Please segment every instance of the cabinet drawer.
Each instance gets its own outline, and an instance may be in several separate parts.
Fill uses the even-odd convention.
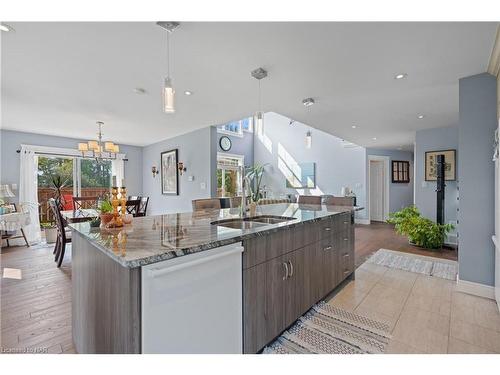
[[[338,247],[334,238],[324,238],[326,239],[322,239],[319,244],[320,245],[320,249],[324,251],[333,251],[337,250],[337,246]]]
[[[350,229],[351,223],[350,213],[342,213],[336,217],[336,230],[340,232],[343,231]]]
[[[335,231],[336,231],[336,227],[335,222],[333,219],[328,219],[320,221],[318,226],[320,234],[320,239],[329,238],[330,238]]]

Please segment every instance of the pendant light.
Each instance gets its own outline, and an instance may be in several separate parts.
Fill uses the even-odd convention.
[[[251,76],[258,80],[259,85],[258,92],[258,110],[254,116],[254,123],[256,127],[258,134],[264,134],[264,112],[262,111],[261,100],[261,80],[267,76],[267,71],[261,67],[259,67],[251,72]]]
[[[160,21],[156,24],[161,27],[167,31],[167,76],[164,81],[163,90],[163,109],[165,113],[175,113],[175,91],[172,85],[172,80],[170,74],[170,35],[174,30],[178,28],[180,24],[177,22],[170,22]]]
[[[310,149],[312,145],[312,134],[310,130],[306,132],[305,142],[307,150],[308,149]]]
[[[308,114],[309,112],[310,107],[315,104],[315,102],[313,98],[307,98],[302,101],[302,103],[306,109],[306,117],[309,118]],[[312,133],[309,129],[306,133],[305,141],[305,145],[307,149],[310,149],[312,146]]]

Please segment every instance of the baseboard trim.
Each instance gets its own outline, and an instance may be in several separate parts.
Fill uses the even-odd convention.
[[[358,224],[366,225],[370,225],[370,223],[371,223],[369,219],[365,219],[355,218],[355,223]]]
[[[458,279],[457,282],[457,291],[481,297],[490,299],[495,300],[495,287],[487,285]]]

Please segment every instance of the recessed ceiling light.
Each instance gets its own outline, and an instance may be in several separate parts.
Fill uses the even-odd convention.
[[[403,79],[407,77],[407,74],[405,73],[400,73],[396,75],[395,76],[394,78],[398,80]]]
[[[184,91],[184,94],[187,96],[189,96],[193,94],[193,93],[194,92],[188,90]]]
[[[356,129],[358,127],[355,125],[350,126],[354,129]]]
[[[425,116],[422,114],[421,114],[416,117],[419,119],[423,119]]]
[[[15,30],[10,26],[6,24],[2,23],[0,25],[0,30],[5,32],[9,32]]]
[[[373,140],[377,140],[377,138],[375,137],[372,138]]]
[[[137,87],[139,88],[134,88],[133,92],[134,91],[137,94],[142,95],[140,94],[145,94],[146,92],[147,91],[143,88]]]

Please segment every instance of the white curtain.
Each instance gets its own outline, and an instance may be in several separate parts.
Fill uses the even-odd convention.
[[[34,151],[22,147],[20,157],[20,172],[19,195],[19,202],[25,212],[29,212],[31,222],[29,226],[23,227],[27,238],[30,243],[38,243],[41,239],[41,234],[39,218],[38,189],[38,158]]]
[[[125,177],[124,172],[124,160],[118,156],[117,160],[112,160],[112,176],[116,176],[116,182],[118,187],[122,187],[122,181],[124,186],[126,186],[126,184],[124,180]]]

